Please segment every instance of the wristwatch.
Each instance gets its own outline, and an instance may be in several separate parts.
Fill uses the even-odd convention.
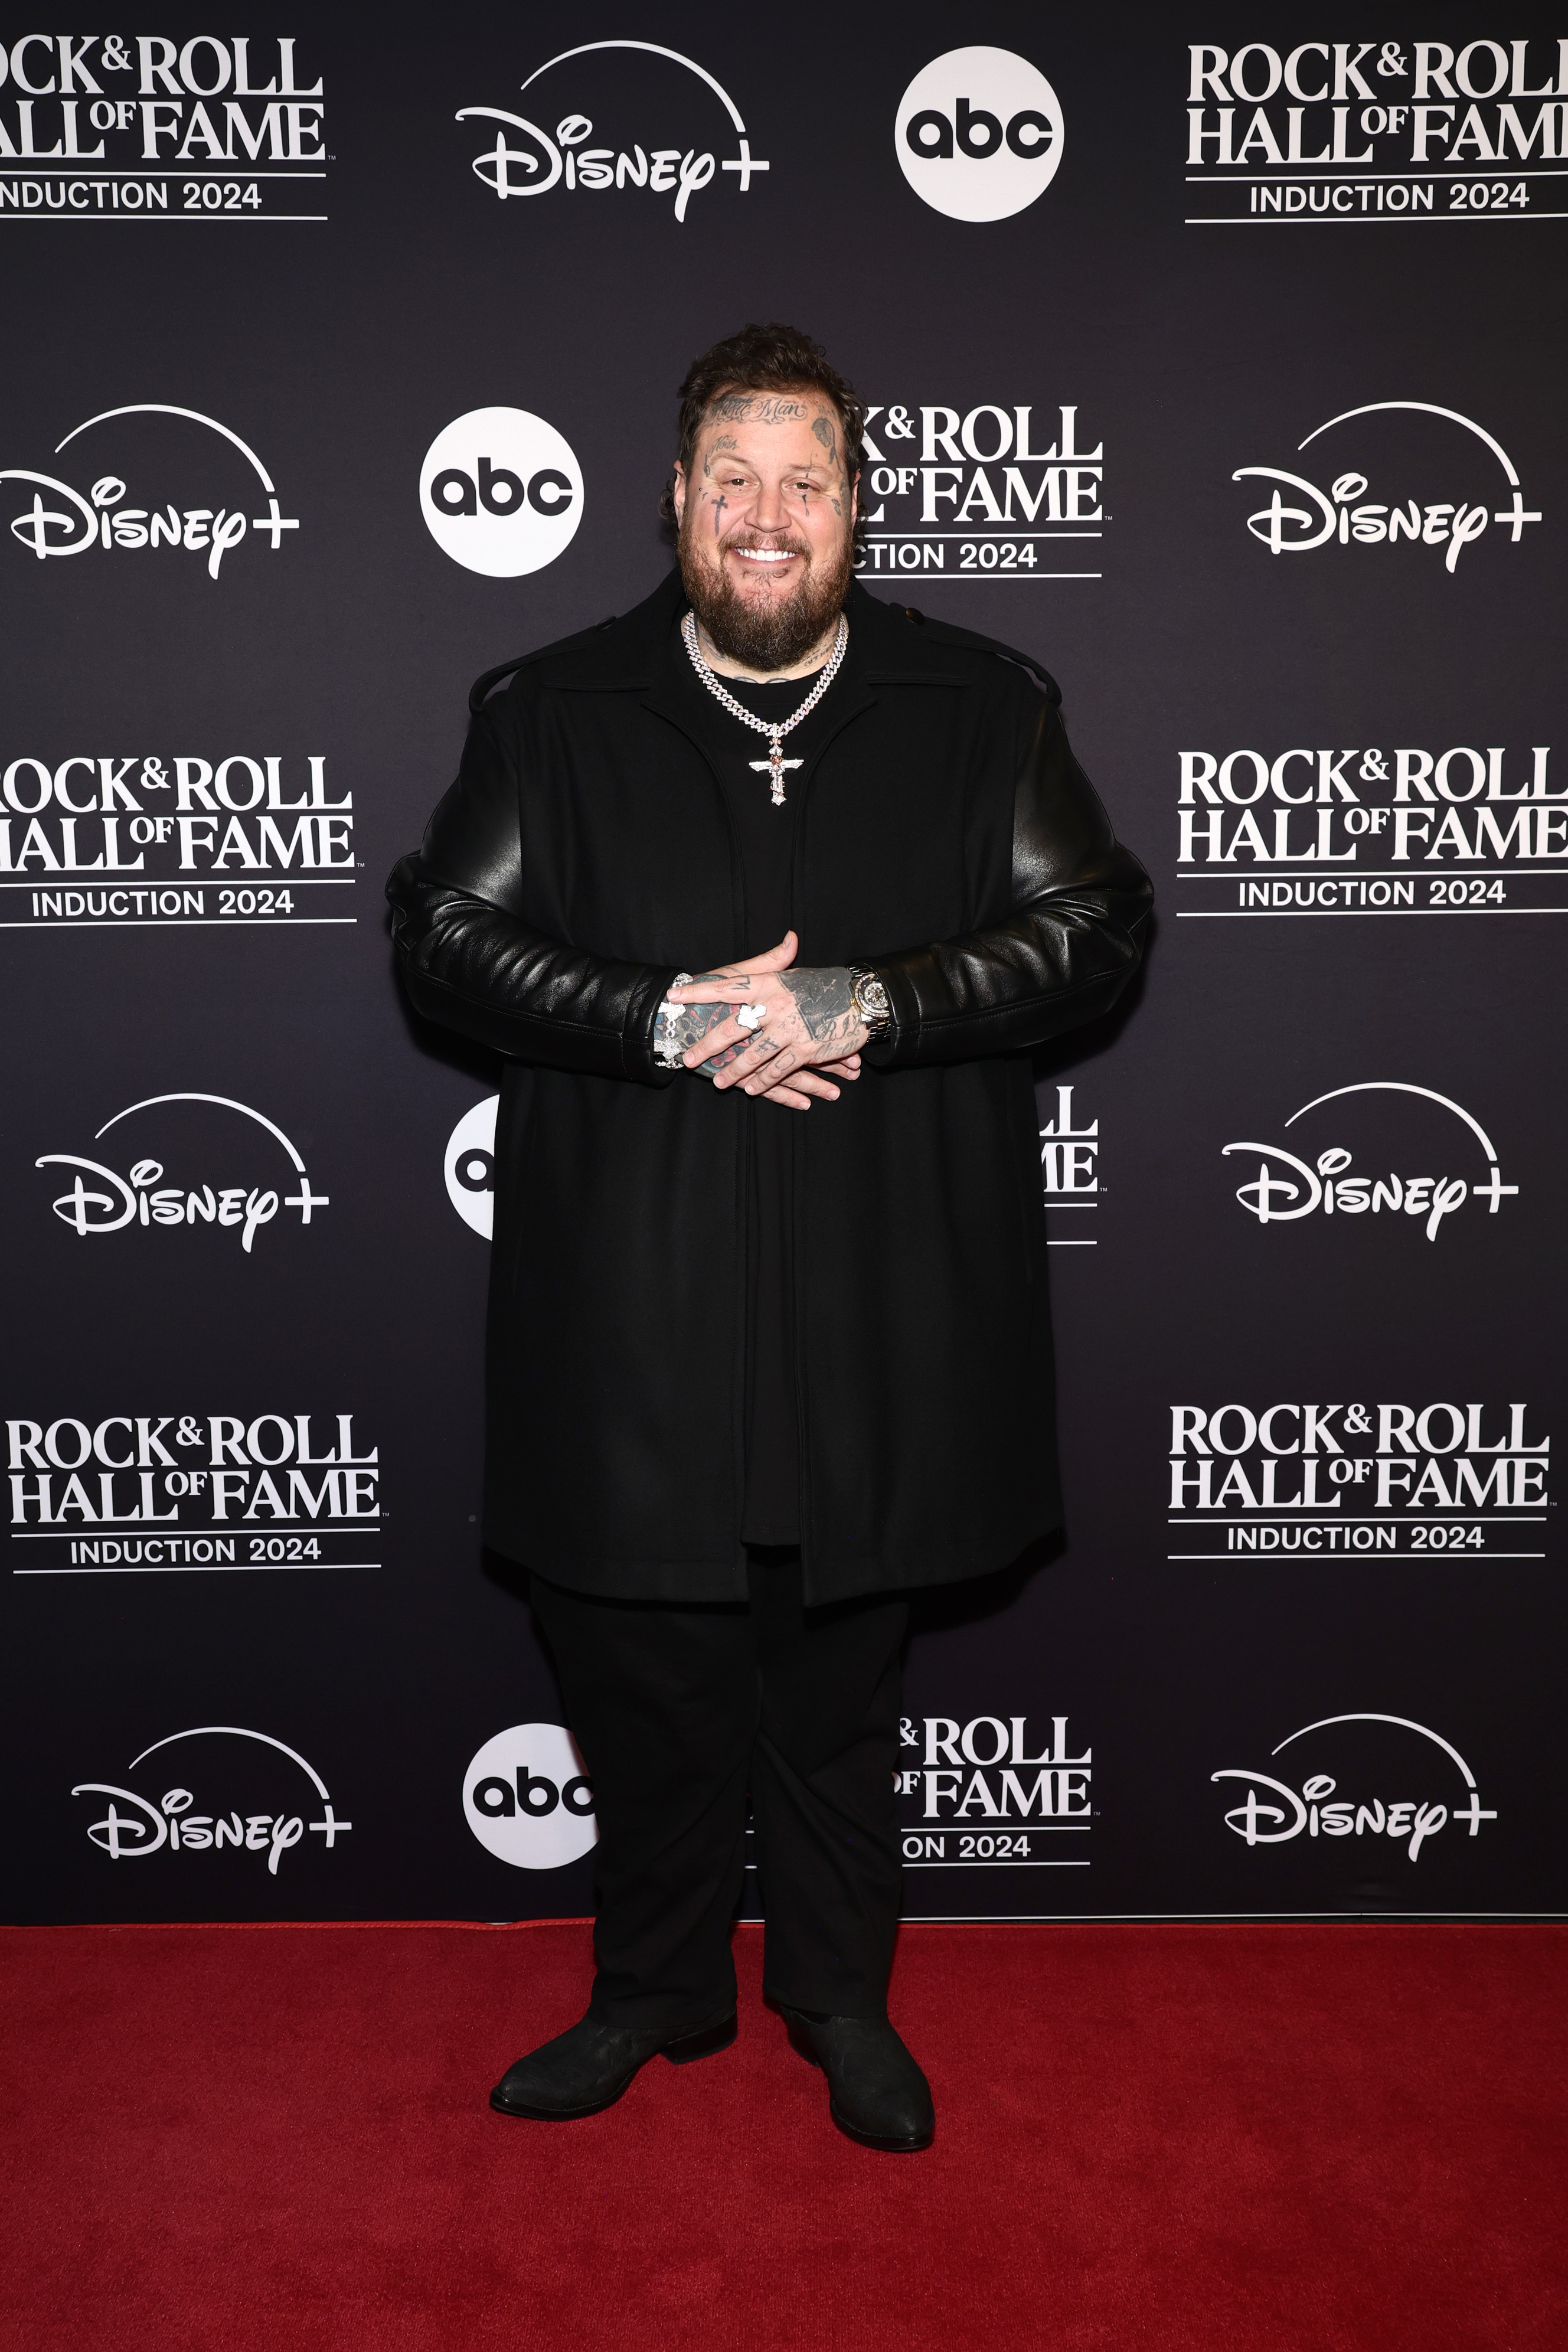
[[[860,1018],[873,1039],[882,1036],[893,1026],[892,1006],[885,984],[871,967],[852,965],[849,969],[853,1001]]]

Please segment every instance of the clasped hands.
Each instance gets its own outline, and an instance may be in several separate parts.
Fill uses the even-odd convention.
[[[855,1003],[848,967],[792,969],[799,940],[792,929],[773,950],[742,963],[711,971],[669,989],[669,1003],[686,1009],[668,1024],[688,1071],[710,1076],[719,1090],[738,1086],[749,1096],[805,1111],[813,1098],[837,1100],[842,1081],[858,1078],[861,1049],[869,1034]],[[754,1017],[742,1021],[736,1016],[743,1007]]]

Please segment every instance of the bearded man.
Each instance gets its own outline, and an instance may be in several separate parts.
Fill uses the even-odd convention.
[[[874,2148],[920,2149],[935,2128],[928,2083],[886,2015],[901,1879],[892,1790],[910,1591],[997,1570],[1059,1521],[1042,1189],[1029,1049],[1109,1008],[1136,967],[1151,890],[1068,751],[1050,677],[1026,656],[870,597],[852,577],[864,409],[817,345],[792,328],[751,325],[698,359],[680,390],[679,453],[665,512],[678,526],[679,569],[631,612],[480,677],[458,778],[389,885],[399,966],[416,1008],[507,1056],[498,1122],[489,1342],[486,1540],[524,1564],[597,1804],[595,1977],[585,2017],[510,2068],[490,2096],[502,2114],[560,2121],[610,2105],[656,2053],[679,2064],[728,2046],[737,2032],[731,1929],[743,1885],[749,1798],[765,1919],[764,1993],[800,2053],[826,2073],[833,2121]]]

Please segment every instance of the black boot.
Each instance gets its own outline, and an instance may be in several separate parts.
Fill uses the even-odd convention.
[[[658,2053],[680,2065],[728,2047],[736,2039],[736,2017],[732,2010],[719,2019],[678,2030],[618,2028],[589,2014],[574,2026],[513,2064],[490,2094],[490,2105],[498,2113],[540,2120],[569,2120],[590,2116],[610,2106],[623,2095],[642,2066]]]
[[[830,2090],[830,2116],[841,2132],[863,2145],[890,2152],[914,2152],[930,2146],[935,2134],[934,2108],[928,2081],[889,2020],[819,2015],[780,2006],[794,2048],[826,2074]]]

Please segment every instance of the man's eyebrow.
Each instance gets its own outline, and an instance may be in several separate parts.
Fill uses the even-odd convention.
[[[716,470],[724,463],[746,470],[760,470],[753,461],[730,450],[710,452],[704,466],[704,472]],[[838,469],[832,462],[820,456],[787,465],[782,469],[788,473],[816,472],[829,475],[836,474]]]
[[[702,464],[702,474],[708,478],[726,465],[742,470],[759,471],[759,467],[752,460],[739,454],[732,448],[718,448],[709,452]],[[835,478],[840,469],[836,462],[821,454],[784,467],[783,471],[789,475],[817,474],[828,478]]]

